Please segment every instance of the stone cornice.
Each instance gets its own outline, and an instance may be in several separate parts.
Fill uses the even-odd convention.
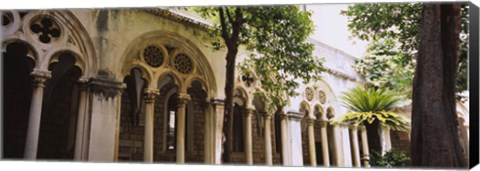
[[[351,76],[346,74],[339,71],[334,70],[330,68],[325,68],[325,71],[330,74],[341,78],[347,80],[355,82],[356,81],[360,81],[355,78]]]
[[[299,112],[292,111],[288,111],[286,115],[289,119],[298,120],[299,120],[303,119],[304,115],[303,113]]]
[[[154,15],[166,18],[170,20],[184,24],[191,26],[193,26],[199,29],[206,31],[210,30],[212,28],[210,25],[197,21],[193,19],[179,14],[171,11],[167,9],[155,8],[148,8],[144,9],[141,9],[141,10]]]

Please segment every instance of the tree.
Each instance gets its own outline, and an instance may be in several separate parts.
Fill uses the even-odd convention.
[[[235,7],[215,7],[197,8],[194,10],[198,12],[205,18],[212,18],[215,22],[210,34],[217,39],[211,43],[216,50],[226,46],[227,50],[226,59],[226,70],[224,127],[223,131],[226,137],[223,158],[224,162],[230,162],[231,158],[230,156],[233,145],[232,141],[233,139],[233,103],[234,77],[237,54],[241,45],[258,55],[257,64],[263,63],[265,68],[271,71],[276,71],[275,79],[284,80],[291,80],[297,78],[304,79],[309,82],[313,75],[318,75],[321,71],[321,63],[312,57],[313,45],[306,42],[307,37],[313,32],[313,24],[310,19],[310,13],[304,12],[295,6],[268,6],[246,7],[237,6]],[[293,82],[287,81],[287,84],[294,86]]]
[[[363,77],[368,85],[377,88],[388,88],[401,95],[411,98],[411,92],[415,62],[415,59],[409,60],[405,60],[407,54],[400,50],[395,49],[395,45],[398,44],[395,40],[390,39],[374,40],[367,50],[367,54],[362,58],[357,60],[354,67],[357,73]]]
[[[390,130],[407,131],[409,128],[409,123],[395,113],[391,111],[395,106],[402,99],[394,92],[384,88],[378,88],[380,89],[372,88],[365,89],[359,88],[354,88],[342,94],[341,98],[344,106],[351,110],[351,111],[335,119],[333,123],[335,124],[360,125],[365,125],[367,129],[370,150],[383,151],[380,140],[380,132],[379,128],[389,128]]]
[[[357,37],[362,40],[375,42],[380,39],[387,40],[394,40],[399,43],[399,48],[403,54],[401,59],[406,63],[413,60],[418,52],[420,37],[420,23],[422,8],[422,3],[381,3],[377,4],[357,4],[347,7],[349,8],[341,13],[349,18],[348,27],[353,36]],[[457,70],[459,74],[456,80],[456,92],[461,92],[467,89],[467,75],[468,29],[468,6],[464,2],[461,6],[461,19],[462,29],[460,33],[461,41],[461,48],[459,60],[460,64]],[[381,66],[383,63],[379,63]]]
[[[349,28],[353,34],[363,40],[372,40],[380,38],[393,39],[400,41],[402,50],[410,55],[406,56],[405,61],[417,56],[413,84],[411,144],[412,166],[448,166],[453,167],[466,166],[462,155],[457,133],[457,117],[455,113],[455,93],[467,89],[467,80],[466,69],[468,42],[468,7],[466,3],[444,4],[433,4],[405,3],[403,4],[357,4],[342,13],[350,17]]]
[[[459,34],[461,30],[461,23],[460,4],[455,3],[453,4],[424,4],[422,12],[420,36],[419,49],[413,85],[412,125],[411,138],[411,159],[413,166],[448,167],[466,167],[466,163],[463,156],[458,136],[455,96],[455,87],[456,73],[458,65],[458,53],[460,41]]]

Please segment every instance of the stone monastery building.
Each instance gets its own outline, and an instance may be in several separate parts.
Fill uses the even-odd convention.
[[[226,49],[214,52],[210,46],[211,38],[207,33],[209,22],[191,13],[174,9],[151,8],[147,9],[72,9],[60,10],[2,11],[2,29],[1,36],[4,70],[3,157],[8,159],[84,161],[105,162],[138,162],[222,164],[223,127],[225,72],[225,59]],[[255,76],[246,79],[237,74],[235,82],[234,113],[234,136],[233,163],[261,165],[367,167],[368,150],[367,133],[363,126],[349,127],[328,124],[332,119],[349,111],[340,103],[339,96],[348,89],[363,85],[362,80],[351,67],[357,58],[310,37],[309,41],[315,45],[314,55],[324,58],[327,71],[322,74],[323,80],[298,87],[299,96],[289,98],[289,105],[277,113],[266,113],[262,102],[254,97],[255,88],[260,83]],[[408,152],[409,133],[387,131],[381,136],[386,148],[394,147]],[[239,59],[248,57],[248,51],[239,51]]]

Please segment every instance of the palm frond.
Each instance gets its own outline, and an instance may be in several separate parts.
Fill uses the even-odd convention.
[[[332,124],[371,124],[376,121],[380,122],[379,123],[380,127],[390,128],[391,130],[406,131],[409,129],[409,123],[404,119],[397,114],[391,111],[396,104],[402,99],[393,92],[385,89],[375,89],[371,88],[367,89],[355,88],[347,92],[342,95],[341,97],[343,105],[348,108],[352,111],[333,120]]]

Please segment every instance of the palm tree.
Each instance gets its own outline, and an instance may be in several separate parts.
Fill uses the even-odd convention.
[[[343,94],[341,97],[344,106],[351,110],[351,111],[333,120],[333,124],[339,124],[354,125],[352,124],[366,125],[369,142],[369,146],[371,150],[383,151],[381,146],[380,137],[377,133],[379,133],[383,130],[387,129],[401,131],[407,131],[409,128],[409,123],[397,114],[392,111],[396,104],[403,99],[395,93],[386,89],[378,89],[370,88],[366,89],[358,88],[354,88]]]

